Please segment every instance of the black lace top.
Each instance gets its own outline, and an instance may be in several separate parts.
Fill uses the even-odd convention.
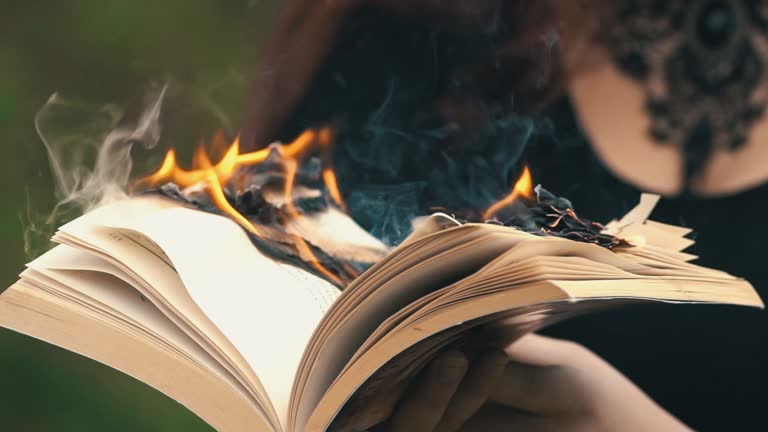
[[[768,406],[768,314],[763,311],[724,306],[687,306],[649,305],[608,312],[576,319],[549,329],[545,333],[578,341],[593,349],[634,381],[659,403],[696,430],[759,430],[764,423],[763,409]],[[696,198],[662,199],[651,219],[693,228],[696,242],[688,251],[700,256],[698,263],[749,279],[764,299],[768,299],[768,266],[765,261],[768,237],[764,211],[768,211],[768,184],[732,196],[708,199]],[[641,191],[623,182],[605,169],[579,129],[567,100],[552,109],[553,119],[564,139],[542,140],[529,148],[528,158],[533,170],[549,189],[572,200],[577,210],[587,218],[605,221],[622,214],[635,205]]]

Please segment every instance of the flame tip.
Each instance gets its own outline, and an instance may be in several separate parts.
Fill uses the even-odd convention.
[[[483,217],[484,220],[488,220],[494,217],[501,210],[509,206],[521,197],[527,200],[533,199],[534,194],[533,179],[528,164],[525,164],[521,173],[514,185],[511,192],[506,196],[493,204],[484,212]]]
[[[139,180],[153,186],[166,182],[173,182],[182,187],[187,187],[203,182],[212,201],[218,208],[251,233],[257,236],[261,235],[259,229],[229,203],[224,193],[223,187],[234,175],[240,167],[258,164],[265,161],[276,152],[280,156],[285,174],[284,194],[285,208],[289,218],[299,217],[299,211],[294,204],[293,191],[299,158],[314,148],[318,148],[323,152],[323,159],[327,164],[330,159],[327,154],[333,141],[333,128],[326,127],[317,130],[307,129],[291,142],[282,146],[276,143],[256,151],[245,153],[240,153],[240,134],[237,135],[217,163],[213,164],[204,142],[200,142],[193,154],[192,169],[186,170],[179,166],[176,160],[176,150],[172,148],[168,150],[160,167],[154,173]],[[296,237],[296,246],[303,259],[313,268],[329,280],[339,285],[341,281],[337,275],[323,266],[308,243],[300,237]],[[346,211],[337,183],[335,173],[330,165],[326,165],[322,173],[324,181],[334,202]],[[224,143],[224,133],[218,130],[214,135],[212,145]],[[223,149],[225,145],[220,145],[219,149]]]

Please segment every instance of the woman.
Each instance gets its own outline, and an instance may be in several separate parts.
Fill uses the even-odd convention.
[[[335,162],[353,215],[376,234],[394,242],[405,232],[403,221],[436,205],[452,209],[483,208],[506,193],[524,158],[530,165],[536,181],[574,202],[580,213],[593,220],[609,220],[633,206],[640,191],[654,191],[667,196],[652,217],[694,229],[701,263],[748,278],[761,293],[768,279],[761,252],[768,239],[763,220],[768,188],[768,122],[762,114],[768,99],[765,70],[768,66],[768,2],[753,0],[642,1],[638,0],[555,2],[442,0],[353,0],[326,2],[288,1],[258,70],[242,140],[247,145],[258,146],[318,122],[337,121],[340,132]],[[715,307],[675,308],[649,306],[582,318],[546,331],[590,347],[647,391],[657,401],[695,429],[752,430],[760,426],[763,407],[768,406],[768,357],[766,316],[761,312]]]

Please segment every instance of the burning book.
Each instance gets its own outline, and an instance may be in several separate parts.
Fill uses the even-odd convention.
[[[476,336],[475,330],[494,322],[518,337],[576,315],[637,303],[716,303],[763,307],[761,300],[747,280],[689,263],[695,257],[682,251],[691,244],[687,229],[647,220],[657,198],[648,195],[622,219],[603,226],[578,216],[569,202],[537,188],[524,173],[507,199],[472,217],[436,213],[419,221],[410,237],[391,251],[346,217],[328,154],[330,131],[308,131],[291,144],[241,154],[236,141],[216,165],[201,151],[192,170],[180,169],[171,150],[159,170],[136,184],[146,192],[101,207],[63,226],[52,239],[59,245],[28,264],[19,281],[0,296],[0,325],[49,342],[114,367],[162,391],[221,431],[363,431],[386,420],[410,381],[439,351],[450,346],[469,351],[487,349],[490,343]],[[522,206],[523,211],[509,211],[511,206]]]

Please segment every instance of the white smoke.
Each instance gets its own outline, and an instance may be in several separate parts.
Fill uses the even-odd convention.
[[[35,118],[35,124],[37,131],[47,150],[54,182],[58,206],[74,205],[83,212],[108,202],[126,197],[126,192],[132,169],[131,149],[136,143],[148,148],[156,147],[160,137],[160,128],[159,117],[166,88],[163,88],[141,117],[134,127],[115,127],[123,115],[116,107],[110,105],[99,110],[111,131],[98,143],[81,133],[68,134],[63,130],[51,130],[55,126],[62,109],[67,110],[72,109],[72,104],[63,100],[55,93]],[[92,169],[88,170],[86,159],[90,145],[95,152],[95,159]]]
[[[43,218],[36,217],[29,202],[23,222],[25,226],[25,252],[32,257],[38,252],[38,242],[45,241],[58,226],[94,208],[126,197],[133,168],[131,153],[134,146],[139,145],[147,149],[154,148],[159,142],[161,131],[159,119],[167,87],[163,87],[151,100],[137,121],[132,124],[125,124],[123,110],[114,105],[96,106],[70,101],[57,94],[52,95],[35,117],[35,127],[46,149],[50,164],[55,204],[52,210]]]

